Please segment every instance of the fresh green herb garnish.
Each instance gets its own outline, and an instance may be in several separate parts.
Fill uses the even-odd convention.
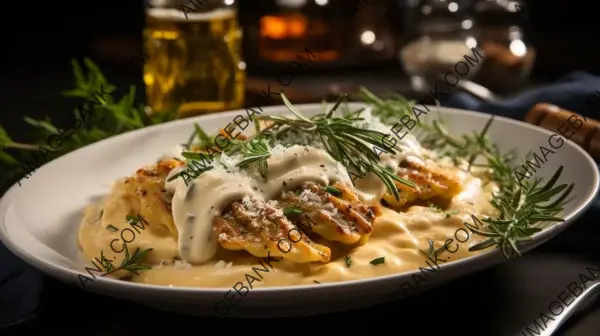
[[[437,213],[443,212],[443,210],[438,206],[432,203],[431,204],[430,202],[428,206],[431,211]]]
[[[191,149],[191,146],[193,143],[194,136],[196,136],[198,140],[198,141],[199,142],[194,144],[200,147],[205,148],[213,145],[214,141],[207,134],[197,123],[194,123],[194,131],[190,137],[187,146],[188,149]]]
[[[126,216],[126,220],[129,224],[130,223],[134,224],[139,222],[139,219],[136,217],[129,215]]]
[[[532,235],[543,229],[533,225],[542,222],[561,222],[565,220],[555,216],[562,210],[568,196],[572,191],[574,184],[556,184],[563,170],[562,164],[545,184],[541,186],[541,179],[536,179],[531,183],[525,182],[523,188],[505,189],[501,191],[500,197],[494,197],[491,202],[502,213],[497,219],[485,218],[481,220],[488,224],[486,231],[472,229],[476,233],[488,237],[488,239],[471,247],[469,251],[476,251],[492,246],[499,247],[505,257],[512,258],[520,254],[516,243],[531,240]]]
[[[364,87],[361,87],[358,92],[362,100],[375,108],[375,112],[381,121],[387,124],[393,124],[399,120],[403,116],[412,116],[412,106],[414,102],[406,100],[403,96],[397,94],[391,93],[388,95],[393,99],[388,99],[379,97]]]
[[[18,169],[22,162],[35,162],[35,166],[28,170],[34,170],[42,164],[71,151],[117,134],[164,122],[169,120],[176,119],[178,106],[168,111],[155,111],[149,116],[143,104],[135,105],[135,86],[123,87],[119,88],[115,85],[109,82],[95,63],[86,57],[83,62],[86,72],[77,60],[72,60],[73,73],[75,80],[75,87],[70,90],[63,91],[62,95],[71,98],[77,99],[80,103],[73,113],[75,122],[66,128],[60,129],[47,117],[41,120],[37,120],[27,117],[23,119],[35,129],[27,133],[33,134],[31,143],[23,143],[14,141],[0,125],[0,162],[3,162],[2,176],[6,177],[13,176],[13,172]],[[48,154],[40,159],[40,146],[47,150]],[[50,148],[49,138],[55,139],[50,143],[55,147]]]
[[[448,218],[455,215],[459,214],[459,211],[457,210],[452,210],[454,211],[446,212],[445,214],[447,218]]]
[[[147,270],[151,269],[151,267],[146,265],[140,264],[139,263],[147,253],[153,250],[152,248],[142,250],[138,247],[135,251],[131,257],[126,243],[124,243],[125,256],[120,265],[115,268],[110,260],[106,259],[101,251],[101,259],[100,261],[102,265],[106,270],[102,275],[103,276],[114,273],[118,271],[124,270],[134,274],[139,275],[138,271]]]
[[[182,169],[181,171],[167,179],[167,181],[171,181],[175,179],[180,177],[184,179],[186,186],[189,182],[203,173],[210,170],[214,168],[211,160],[209,155],[204,153],[190,152],[182,152],[181,155],[187,159],[187,164],[186,169]]]
[[[242,145],[242,150],[243,160],[236,165],[240,168],[244,168],[250,165],[254,164],[258,166],[259,172],[263,178],[266,178],[266,171],[268,167],[267,163],[267,159],[271,156],[270,148],[266,142],[258,139],[251,139],[250,141],[246,142]]]
[[[435,263],[439,260],[444,261],[447,261],[443,259],[439,259],[440,254],[447,249],[445,245],[435,250],[434,241],[430,239],[428,239],[429,246],[427,251],[425,251],[420,249],[418,250],[427,256],[427,257]]]
[[[541,186],[542,180],[538,178],[531,181],[519,181],[515,174],[517,168],[514,151],[503,155],[494,143],[484,134],[489,128],[494,117],[490,117],[482,132],[464,136],[460,138],[452,136],[440,123],[434,121],[433,133],[429,137],[435,138],[437,149],[446,151],[448,156],[469,158],[469,171],[476,167],[490,169],[492,173],[491,179],[499,184],[499,192],[495,193],[491,202],[494,207],[500,211],[500,215],[497,219],[486,218],[481,220],[488,224],[485,230],[473,230],[474,233],[488,237],[488,239],[471,247],[469,251],[476,251],[492,246],[499,247],[506,258],[512,258],[520,254],[517,246],[519,242],[530,240],[532,235],[542,230],[537,224],[545,222],[563,222],[555,215],[562,211],[566,200],[573,188],[574,184],[562,184],[555,186],[563,170],[563,165],[559,167],[545,185]],[[486,163],[476,163],[478,158],[483,158]]]
[[[349,269],[352,264],[352,260],[350,256],[346,256],[344,259],[345,261],[345,265],[346,263],[347,269],[348,267]]]
[[[118,230],[119,229],[114,226],[110,224],[108,225],[107,225],[106,229],[112,232],[117,232]]]
[[[446,212],[438,206],[432,203],[429,203],[429,207],[431,211],[437,213],[441,213],[443,214],[448,218],[459,213],[459,211],[455,210],[448,212]]]
[[[338,189],[334,187],[328,186],[327,186],[323,189],[332,195],[338,197],[342,195],[342,192]]]
[[[282,100],[287,107],[298,119],[279,116],[262,116],[257,119],[274,122],[273,128],[283,132],[293,129],[299,129],[306,132],[312,132],[319,138],[327,152],[336,160],[342,164],[357,177],[363,177],[369,172],[374,173],[385,185],[395,198],[399,200],[399,193],[394,182],[398,182],[412,187],[416,186],[411,182],[400,178],[392,171],[383,167],[379,163],[379,157],[372,148],[377,147],[384,152],[393,154],[401,149],[395,144],[391,146],[387,138],[388,134],[373,130],[357,127],[352,123],[364,119],[357,117],[338,117],[333,115],[335,107],[325,114],[317,115],[309,119],[301,114],[290,102],[285,95],[281,93]],[[336,106],[341,103],[343,96],[337,101]]]
[[[286,207],[283,212],[284,212],[284,215],[287,216],[298,215],[303,213],[303,210],[300,208],[296,206],[289,206],[291,207]]]
[[[383,264],[385,261],[385,257],[379,257],[381,258],[377,258],[370,261],[370,264],[374,265]]]
[[[499,247],[506,258],[512,258],[520,254],[517,246],[519,242],[530,240],[532,235],[541,230],[540,224],[551,222],[563,222],[556,215],[562,210],[568,196],[572,191],[574,184],[565,184],[555,185],[563,170],[562,164],[543,187],[541,179],[519,181],[516,173],[518,168],[515,151],[501,152],[487,135],[494,119],[492,115],[486,123],[482,131],[460,136],[453,135],[444,127],[442,119],[433,120],[431,124],[417,123],[422,146],[452,159],[457,163],[464,159],[468,163],[466,171],[473,172],[473,168],[486,169],[491,172],[490,180],[498,184],[500,191],[494,194],[492,205],[501,212],[497,219],[486,218],[481,220],[488,225],[482,230],[473,230],[474,233],[487,237],[488,239],[471,247],[470,252],[494,246]],[[394,97],[382,100],[363,88],[363,95],[367,101],[375,106],[373,112],[382,118],[397,118],[402,115],[411,115],[412,103],[401,97]]]

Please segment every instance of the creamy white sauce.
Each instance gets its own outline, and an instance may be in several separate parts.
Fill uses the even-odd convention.
[[[326,185],[336,182],[352,187],[352,182],[344,166],[337,162],[325,150],[303,146],[293,146],[274,154],[267,160],[266,183],[263,178],[252,173],[232,172],[221,167],[221,163],[229,168],[233,158],[224,156],[219,163],[215,162],[212,170],[203,173],[187,186],[181,177],[164,184],[167,190],[174,193],[172,204],[173,218],[179,234],[178,247],[180,258],[191,264],[200,264],[212,259],[218,248],[217,237],[213,235],[212,226],[213,219],[220,214],[230,204],[247,196],[265,201],[277,198],[282,191],[294,189],[308,181]],[[167,180],[182,169],[172,170]]]
[[[174,193],[172,204],[172,210],[174,222],[178,230],[178,251],[181,259],[191,264],[199,264],[211,259],[218,249],[217,237],[213,234],[212,225],[213,218],[218,215],[232,202],[241,199],[246,196],[255,197],[262,199],[262,195],[253,189],[254,185],[253,181],[238,174],[231,174],[221,170],[212,170],[202,174],[187,186],[181,177],[166,183],[166,189]]]
[[[395,174],[398,170],[400,163],[409,158],[423,164],[423,149],[415,136],[409,133],[403,134],[411,131],[406,128],[400,132],[398,137],[391,129],[391,127],[384,124],[376,117],[372,115],[371,107],[367,107],[360,115],[365,120],[355,123],[360,127],[385,133],[390,135],[387,140],[389,140],[390,144],[394,143],[401,149],[393,154],[389,153],[381,153],[379,156],[379,164],[383,167],[390,168]],[[379,203],[379,201],[387,191],[385,184],[373,173],[367,173],[364,178],[357,178],[355,181],[355,188],[359,190],[358,195],[362,201],[371,204]],[[398,138],[402,135],[402,139]]]

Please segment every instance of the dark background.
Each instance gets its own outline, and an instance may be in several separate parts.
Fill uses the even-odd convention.
[[[70,59],[90,56],[110,78],[112,74],[119,74],[137,86],[139,101],[143,100],[141,67],[134,67],[126,60],[138,50],[144,23],[143,4],[142,0],[107,0],[102,2],[74,1],[34,1],[23,8],[3,9],[2,32],[2,68],[0,74],[3,81],[0,96],[2,107],[0,123],[13,134],[24,132],[22,117],[26,115],[36,117],[47,115],[70,115],[70,102],[60,97],[60,91],[71,87],[72,80]],[[527,37],[538,50],[538,54],[532,76],[537,80],[551,81],[562,74],[574,70],[585,70],[595,73],[600,73],[600,30],[596,26],[598,17],[592,1],[538,1],[527,1],[529,16],[526,29]],[[241,0],[255,3],[258,7],[263,0]],[[261,75],[249,66],[249,74]]]
[[[0,124],[17,140],[27,136],[27,128],[22,116],[40,117],[48,115],[59,121],[70,119],[72,103],[61,97],[59,92],[72,86],[70,59],[91,56],[108,75],[118,73],[142,90],[141,68],[131,67],[126,58],[139,47],[144,19],[142,1],[105,0],[101,1],[35,1],[23,3],[6,4],[2,12],[2,58],[0,75],[2,79]],[[577,274],[599,259],[600,231],[597,227],[598,210],[591,209],[567,232],[526,256],[457,281],[449,285],[416,298],[363,311],[348,312],[308,319],[296,319],[286,326],[277,327],[276,332],[292,332],[300,328],[315,330],[312,322],[329,324],[336,328],[350,328],[364,324],[369,328],[396,328],[393,333],[433,335],[456,332],[465,335],[506,335],[514,333],[544,311],[569,282],[577,281]],[[39,308],[19,324],[0,329],[0,333],[27,334],[86,332],[95,335],[127,335],[184,331],[207,332],[211,321],[161,312],[125,302],[90,294],[46,278]],[[591,1],[539,1],[526,1],[530,15],[526,28],[527,37],[539,51],[531,78],[539,82],[550,82],[561,75],[574,70],[583,70],[596,74],[600,72],[600,33],[597,6]],[[595,304],[592,311],[572,321],[562,335],[600,335],[600,304]],[[18,307],[10,299],[0,297],[0,315]],[[271,332],[269,323],[262,322],[256,326],[248,325],[243,329],[261,332]],[[113,46],[102,52],[98,40]],[[261,75],[256,69],[249,68],[250,75]],[[375,73],[387,70],[380,67],[371,70]],[[143,101],[143,91],[138,91],[138,99]],[[258,7],[262,1],[252,0]],[[36,272],[27,267],[25,272]]]

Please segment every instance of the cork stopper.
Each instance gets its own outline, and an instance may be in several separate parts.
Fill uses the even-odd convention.
[[[525,122],[542,127],[555,133],[567,140],[571,140],[579,145],[589,153],[594,159],[600,159],[600,122],[598,121],[548,103],[538,103],[525,115]]]

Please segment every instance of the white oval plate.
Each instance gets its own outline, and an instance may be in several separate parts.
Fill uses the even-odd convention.
[[[105,195],[116,178],[132,174],[139,167],[153,162],[162,154],[172,149],[174,145],[186,142],[194,122],[198,122],[205,130],[213,132],[226,126],[238,114],[245,115],[247,111],[240,110],[230,112],[180,120],[131,132],[105,140],[77,150],[46,164],[36,171],[30,179],[21,181],[22,186],[13,185],[0,201],[0,239],[11,251],[35,267],[52,276],[73,285],[81,287],[78,275],[85,263],[76,245],[76,235],[85,207]],[[413,286],[420,292],[487,267],[504,260],[497,249],[490,249],[484,253],[443,265],[425,281],[416,284],[412,275],[420,272],[414,271],[360,280],[328,284],[260,289],[252,289],[243,297],[231,288],[211,289],[146,285],[102,278],[86,283],[85,289],[105,295],[128,299],[161,309],[197,314],[219,315],[213,309],[226,316],[265,317],[303,315],[345,310],[368,306],[414,294],[401,290]],[[550,227],[535,235],[534,239],[519,248],[523,252],[538,246],[564,230],[590,205],[598,190],[599,182],[598,168],[592,158],[574,143],[565,141],[559,149],[553,149],[548,142],[552,132],[511,119],[497,117],[487,134],[504,150],[519,148],[519,154],[524,155],[530,151],[539,153],[539,145],[554,150],[547,158],[535,176],[548,179],[561,163],[565,168],[560,183],[576,183],[569,202],[562,217],[567,221]],[[430,116],[436,112],[448,119],[448,127],[455,135],[483,129],[489,115],[476,112],[445,108],[431,107]],[[321,104],[296,105],[300,111],[309,116],[322,111]],[[263,114],[281,115],[290,113],[284,105],[263,108]],[[361,104],[353,103],[350,108],[359,108]],[[554,148],[559,145],[553,140]]]

